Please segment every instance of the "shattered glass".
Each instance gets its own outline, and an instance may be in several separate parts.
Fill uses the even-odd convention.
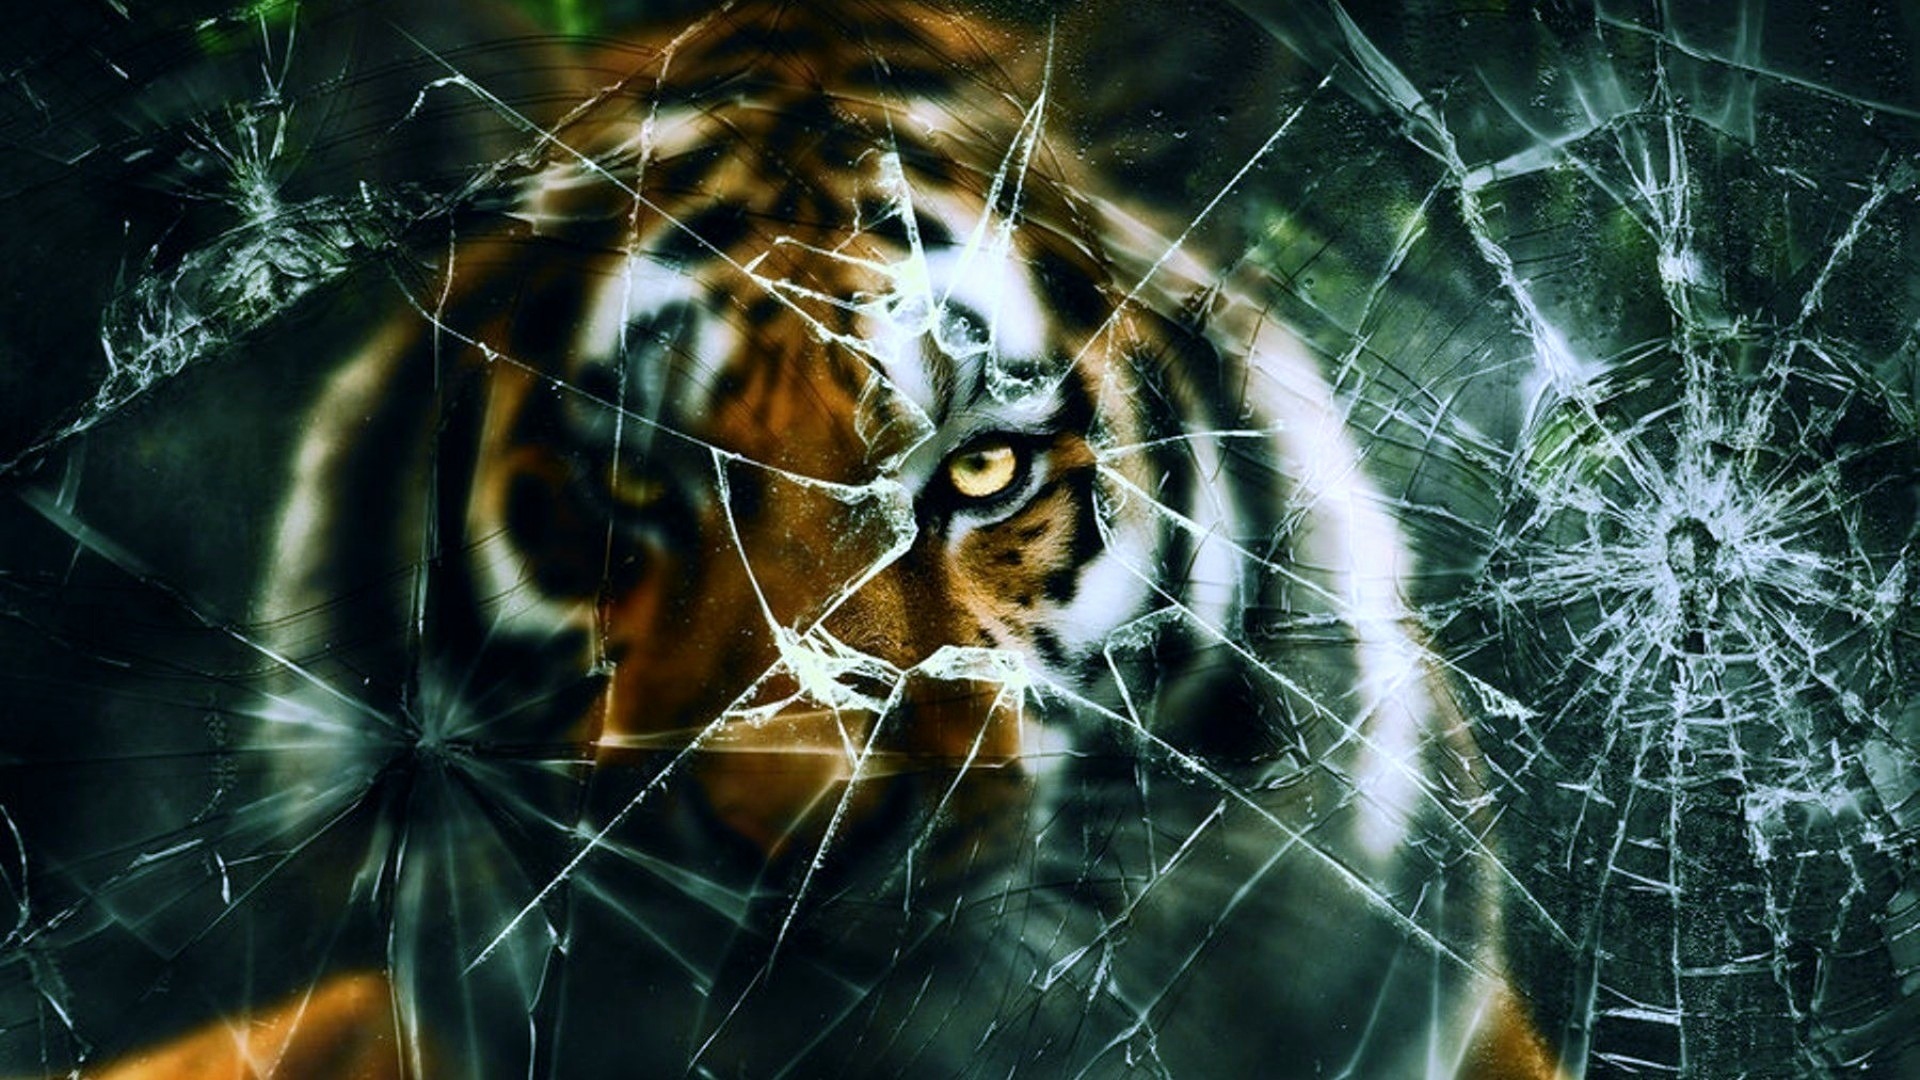
[[[23,6],[0,53],[0,281],[0,1075],[183,1077],[245,1060],[261,1075],[1106,1075],[1463,1076],[1530,1040],[1488,1043],[1507,1014],[1571,1076],[1920,1076],[1920,50],[1920,16],[1899,3],[989,3],[868,18],[1009,35],[991,74],[951,61],[967,112],[915,113],[911,63],[870,41],[876,89],[824,118],[852,132],[839,235],[773,217],[740,242],[654,202],[644,171],[686,131],[670,108],[628,106],[610,146],[589,137],[610,85],[691,65],[733,12],[690,3],[169,3]],[[853,615],[893,588],[908,611],[935,601],[898,584],[939,528],[982,535],[1071,461],[1093,478],[1084,534],[1109,559],[1043,635],[888,644]],[[709,362],[746,317],[705,303],[695,267],[720,266],[807,347],[859,372],[820,451],[794,427],[722,425],[732,382]],[[487,503],[487,412],[445,405],[476,365],[610,479],[585,527],[564,504]],[[678,547],[735,577],[751,665],[641,676],[644,655],[699,656],[706,612],[675,639],[622,640],[651,560]],[[1157,382],[1109,382],[1080,442],[1046,442],[1071,382],[1156,333],[1260,358],[1180,397]],[[1067,320],[1022,287],[1061,206],[1098,221],[1106,305],[1071,353],[1035,345],[1035,327]],[[522,354],[548,275],[599,298],[563,325],[600,344],[558,366]],[[560,252],[609,191],[633,232],[617,275]],[[967,205],[928,180],[927,148],[978,123],[980,176]],[[921,363],[979,372],[980,404],[947,416],[923,373]],[[937,484],[1002,498],[931,516]],[[458,295],[465,274],[514,283],[497,302]],[[701,114],[751,128],[723,85]]]

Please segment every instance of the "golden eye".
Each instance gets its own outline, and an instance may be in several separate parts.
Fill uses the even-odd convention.
[[[1014,447],[1004,442],[988,442],[950,457],[946,466],[948,480],[959,494],[970,499],[985,499],[1002,493],[1015,481],[1019,473],[1020,457]]]

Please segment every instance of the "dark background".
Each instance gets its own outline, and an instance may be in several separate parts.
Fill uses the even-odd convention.
[[[1920,141],[1914,15],[1900,4],[1282,4],[996,4],[1056,48],[1053,131],[1174,223],[1206,213],[1193,242],[1222,263],[1262,269],[1275,304],[1320,350],[1424,560],[1415,602],[1474,705],[1505,822],[1514,962],[1550,1033],[1595,1075],[1920,1075],[1920,702],[1913,669]],[[456,70],[538,124],[566,105],[551,76],[580,40],[683,17],[699,5],[437,5],[15,4],[0,57],[0,789],[0,834],[0,1068],[13,1073],[119,1051],[204,1016],[209,1002],[280,993],[373,932],[340,924],[291,961],[250,952],[249,929],[192,896],[209,875],[229,874],[245,908],[340,899],[288,894],[265,869],[211,866],[193,838],[268,780],[236,748],[234,702],[274,669],[252,601],[298,417],[391,287],[483,199],[489,166],[526,145],[521,124],[444,79]],[[1707,462],[1780,543],[1683,571],[1663,520],[1683,461]],[[1657,578],[1692,591],[1672,618],[1636,583]],[[1555,383],[1555,349],[1575,362]]]

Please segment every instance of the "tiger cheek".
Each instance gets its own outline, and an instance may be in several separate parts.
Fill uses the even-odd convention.
[[[957,559],[958,575],[966,584],[965,592],[984,623],[1010,628],[1033,624],[1037,610],[1049,603],[1049,591],[1057,591],[1057,577],[1067,570],[1075,515],[1070,494],[1057,489],[1036,499],[1028,506],[1007,520],[974,530],[962,543]]]
[[[755,649],[756,639],[738,630],[740,612],[753,609],[749,585],[739,579],[713,539],[710,521],[689,534],[697,539],[690,550],[656,551],[641,573],[604,594],[599,611],[603,651],[614,667],[602,704],[603,750],[655,745],[663,734],[696,730],[715,719],[739,691],[746,672],[771,661],[771,648]]]
[[[674,699],[689,687],[661,677],[663,671],[671,671],[677,657],[666,654],[676,637],[668,632],[672,599],[668,594],[671,567],[664,566],[626,591],[604,598],[599,612],[604,654],[613,661],[613,673],[600,702],[602,751],[621,749],[628,742],[643,743],[646,737],[672,724],[668,717],[682,708]]]

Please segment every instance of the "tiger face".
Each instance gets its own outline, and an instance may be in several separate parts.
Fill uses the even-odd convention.
[[[319,639],[370,643],[353,674],[393,685],[437,767],[466,775],[468,755],[529,753],[585,767],[568,858],[513,869],[545,880],[493,940],[505,940],[564,885],[584,895],[568,940],[594,937],[604,961],[569,952],[573,1015],[647,1018],[639,1060],[728,1073],[851,1060],[863,1071],[1038,1067],[1117,1072],[1149,1043],[1156,1062],[1241,1071],[1286,1050],[1368,1075],[1401,1075],[1450,1054],[1463,1075],[1549,1076],[1541,1051],[1501,990],[1498,923],[1472,739],[1411,628],[1401,596],[1411,559],[1316,360],[1259,302],[1259,283],[1207,264],[1049,143],[1044,75],[991,63],[1018,53],[991,23],[932,9],[773,3],[722,9],[681,34],[585,66],[622,71],[549,139],[491,233],[462,240],[321,397],[294,472],[267,607],[322,615]],[[664,931],[724,908],[723,956],[702,968]],[[476,1047],[512,1028],[476,1022],[473,997],[407,1012],[424,1031],[465,1024]],[[1208,1019],[1260,1002],[1263,1033],[1223,1049]],[[824,1033],[810,1026],[816,997],[850,997]],[[405,1003],[445,993],[422,977],[393,991]],[[632,1064],[596,1042],[588,1071]],[[373,786],[391,763],[350,762]],[[1006,988],[982,999],[969,971]]]
[[[725,823],[769,852],[849,781],[864,755],[843,752],[847,739],[915,769],[1010,766],[1042,731],[1023,732],[1017,692],[969,685],[972,668],[1072,683],[1148,590],[1140,558],[1151,553],[1151,522],[1118,511],[1125,496],[1101,449],[1140,438],[1122,403],[1135,387],[1110,364],[1107,350],[1144,347],[1108,322],[1101,284],[1077,275],[1087,319],[1063,318],[1042,287],[1044,272],[1084,274],[1063,252],[980,237],[992,218],[983,204],[948,222],[913,209],[917,246],[881,227],[836,223],[814,235],[748,233],[739,252],[693,269],[672,266],[673,224],[584,277],[602,283],[568,324],[588,328],[563,358],[493,371],[469,531],[493,539],[500,590],[534,579],[599,641],[612,673],[583,734],[607,753],[699,745],[704,796]]]
[[[607,668],[605,690],[570,735],[612,756],[691,750],[689,801],[765,854],[779,854],[795,834],[818,840],[845,800],[881,805],[892,774],[1028,775],[1059,733],[1023,720],[1021,681],[1081,687],[1112,633],[1143,610],[1162,545],[1151,507],[1153,456],[1124,452],[1146,436],[1128,403],[1147,388],[1141,372],[1210,347],[1192,327],[1125,303],[1090,231],[1099,211],[1031,162],[1041,130],[1015,112],[1002,132],[913,142],[888,128],[958,129],[957,104],[862,105],[834,99],[847,139],[792,140],[781,112],[669,104],[632,123],[628,101],[597,131],[591,164],[559,160],[529,182],[532,234],[456,255],[455,273],[493,274],[492,262],[549,265],[557,283],[524,282],[476,330],[447,326],[469,353],[486,402],[463,531],[481,542],[484,595],[540,594],[510,617],[525,632],[577,628]]]

